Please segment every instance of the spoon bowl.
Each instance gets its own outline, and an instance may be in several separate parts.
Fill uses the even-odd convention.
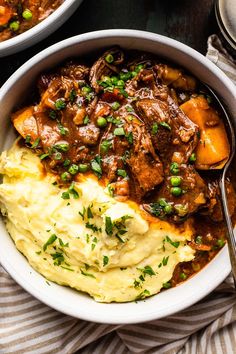
[[[227,228],[227,240],[232,271],[234,283],[236,289],[236,243],[232,224],[229,212],[228,203],[227,201],[226,182],[227,173],[235,154],[235,134],[233,125],[229,116],[221,101],[214,91],[214,90],[210,88],[206,83],[205,86],[207,89],[209,91],[221,110],[222,115],[225,119],[227,133],[230,145],[230,154],[228,159],[222,169],[218,170],[219,176],[219,186],[221,194],[221,199],[222,209]]]

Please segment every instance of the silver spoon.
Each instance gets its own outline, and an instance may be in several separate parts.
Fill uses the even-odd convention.
[[[226,163],[222,169],[221,174],[219,180],[219,185],[221,193],[221,200],[223,212],[227,227],[227,241],[232,271],[235,288],[236,288],[236,243],[234,235],[233,228],[231,220],[229,213],[227,198],[225,181],[227,172],[233,159],[235,152],[235,134],[233,126],[229,116],[220,100],[214,91],[206,84],[204,84],[208,90],[212,95],[218,104],[222,111],[226,120],[227,125],[226,128],[228,131],[228,136],[230,144],[230,155]]]

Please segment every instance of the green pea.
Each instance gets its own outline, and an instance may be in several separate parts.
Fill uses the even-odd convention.
[[[71,176],[70,173],[66,172],[65,172],[61,174],[61,179],[62,181],[66,181],[70,180]]]
[[[187,276],[185,273],[180,273],[180,279],[185,280],[186,280]]]
[[[79,172],[83,173],[87,172],[88,168],[88,165],[86,164],[79,164],[78,169],[79,167]]]
[[[31,11],[29,9],[25,9],[22,14],[22,17],[26,20],[31,20],[33,16]]]
[[[69,167],[68,172],[72,175],[76,175],[74,174],[78,173],[79,169],[78,165],[74,164],[73,164]]]
[[[173,162],[172,164],[171,162],[170,168],[170,172],[175,175],[179,173],[179,164],[175,162]]]
[[[225,241],[222,239],[218,239],[217,241],[217,245],[221,248],[225,245]]]
[[[144,65],[143,67],[143,64],[140,64],[136,66],[135,71],[138,72],[142,69],[143,69]]]
[[[171,214],[173,210],[173,207],[169,204],[167,204],[164,208],[164,212],[167,214]]]
[[[171,189],[171,193],[173,196],[177,196],[176,197],[181,195],[182,193],[182,189],[179,187],[172,187]]]
[[[170,182],[173,187],[178,187],[181,183],[181,177],[177,176],[173,176],[170,178]]]
[[[112,63],[114,60],[114,58],[112,54],[107,54],[105,58],[105,59],[107,63]]]
[[[97,121],[97,125],[100,127],[105,127],[107,125],[107,121],[106,118],[102,117],[98,117]]]
[[[15,21],[11,22],[9,26],[11,30],[15,32],[19,30],[20,25],[19,21]]]

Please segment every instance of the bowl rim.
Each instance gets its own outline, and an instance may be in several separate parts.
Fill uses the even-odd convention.
[[[4,53],[4,50],[10,51],[10,55],[20,50],[20,46],[25,47],[29,41],[34,42],[35,37],[40,37],[42,33],[43,33],[55,23],[57,19],[64,15],[65,11],[66,11],[74,4],[78,2],[78,4],[84,0],[64,0],[62,4],[46,18],[28,30],[11,38],[4,41],[0,42],[0,53]],[[47,33],[50,34],[51,32]]]
[[[222,282],[230,272],[231,267],[229,262],[227,246],[226,245],[210,263],[191,279],[180,285],[181,289],[187,289],[190,295],[191,293],[191,285],[201,277],[205,282],[204,287],[200,287],[197,292],[191,294],[184,302],[179,298],[174,307],[171,303],[167,308],[158,314],[154,311],[139,313],[137,307],[137,314],[131,318],[127,318],[124,313],[114,315],[109,311],[104,311],[102,316],[94,313],[94,309],[81,308],[76,312],[74,308],[69,304],[64,304],[59,297],[56,299],[47,294],[41,289],[39,289],[30,282],[26,283],[24,278],[19,272],[17,267],[12,266],[11,262],[3,252],[0,252],[0,261],[2,265],[15,281],[22,286],[25,290],[44,303],[53,308],[68,315],[82,319],[99,323],[116,324],[127,324],[144,322],[154,320],[168,316],[180,311],[188,307],[202,299]],[[0,90],[0,104],[2,99],[20,78],[35,65],[42,60],[61,51],[67,47],[92,40],[101,39],[109,37],[132,38],[140,39],[166,44],[190,56],[199,61],[218,77],[219,76],[228,89],[232,90],[236,98],[236,88],[229,78],[214,64],[200,53],[184,44],[173,39],[164,36],[149,32],[135,30],[119,29],[113,30],[104,30],[91,32],[69,38],[55,44],[37,54],[20,67],[6,82]],[[216,262],[225,263],[224,267],[219,271],[214,273],[209,283],[207,280],[208,269],[213,269]],[[112,306],[124,306],[125,309],[129,303],[120,304],[114,303],[114,305],[106,303],[107,309],[112,309]],[[93,300],[98,306],[105,310],[104,304],[97,303]],[[171,292],[180,287],[176,287],[165,292]],[[158,294],[150,298],[145,302],[151,301]]]

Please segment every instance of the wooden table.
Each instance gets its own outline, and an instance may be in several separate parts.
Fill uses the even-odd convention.
[[[16,69],[35,54],[47,47],[57,42],[74,35],[96,30],[115,28],[137,29],[150,31],[168,36],[178,40],[194,48],[205,55],[206,49],[207,37],[216,31],[216,26],[213,6],[215,0],[85,0],[77,11],[58,31],[40,43],[24,51],[8,57],[0,59],[1,74],[0,75],[0,84],[1,86]]]

